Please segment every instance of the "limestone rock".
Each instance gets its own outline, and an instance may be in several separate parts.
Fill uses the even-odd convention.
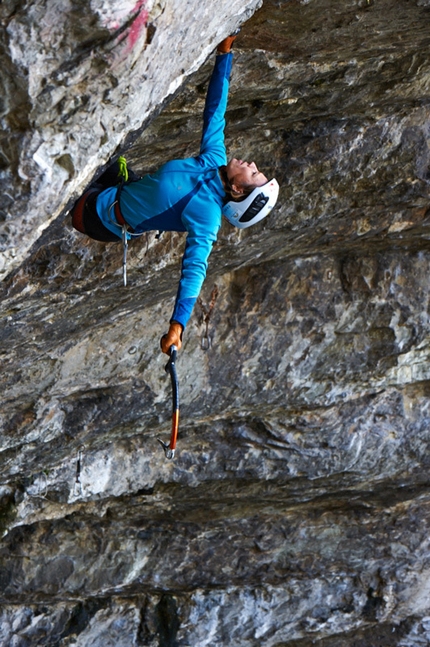
[[[4,90],[0,109],[1,123],[0,186],[1,202],[0,272],[7,272],[22,261],[30,246],[61,211],[77,197],[93,174],[124,144],[128,136],[137,131],[159,110],[165,100],[176,91],[187,76],[202,64],[216,44],[254,12],[260,0],[207,3],[158,0],[95,0],[84,2],[80,0],[30,2],[10,0],[0,7],[2,69],[0,76]]]
[[[175,461],[166,461],[156,438],[169,439],[170,387],[158,345],[173,307],[184,241],[180,234],[147,235],[130,244],[128,288],[122,288],[120,247],[88,241],[72,230],[64,206],[114,153],[124,150],[135,169],[146,173],[168,159],[198,152],[202,109],[216,40],[253,13],[256,3],[183,3],[91,4],[85,16],[79,3],[5,3],[2,9],[4,67],[17,126],[9,131],[2,178],[17,192],[5,222],[7,243],[16,247],[16,267],[2,283],[1,451],[0,644],[21,647],[48,645],[92,647],[420,647],[430,643],[429,553],[429,354],[429,122],[428,2],[386,0],[269,0],[245,23],[237,42],[226,131],[229,153],[254,160],[281,183],[279,207],[259,226],[239,233],[224,224],[210,259],[209,273],[178,358],[181,399],[180,433]],[[25,218],[32,226],[31,237],[18,241]],[[209,320],[204,320],[217,286],[217,295]],[[171,56],[171,43],[182,43],[176,56]],[[64,29],[69,16],[74,16],[73,29]],[[9,73],[21,61],[20,76]],[[182,84],[173,101],[164,100]],[[49,224],[40,236],[36,231],[41,223]]]

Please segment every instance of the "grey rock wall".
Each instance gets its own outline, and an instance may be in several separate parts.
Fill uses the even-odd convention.
[[[85,2],[79,0],[30,2],[9,0],[0,6],[2,70],[0,76],[3,92],[0,108],[1,124],[0,186],[2,200],[1,209],[0,272],[7,273],[21,262],[32,244],[72,199],[77,197],[93,174],[122,146],[129,135],[139,130],[162,105],[164,100],[177,90],[187,76],[201,65],[219,41],[254,12],[260,0],[207,3],[155,0],[96,0]]]
[[[279,207],[259,226],[241,233],[224,224],[210,260],[209,273],[178,360],[181,396],[181,419],[177,458],[167,462],[156,440],[170,437],[170,389],[158,343],[173,306],[184,240],[180,234],[148,235],[130,245],[129,286],[122,288],[120,248],[88,241],[72,230],[66,212],[56,217],[31,246],[25,239],[2,289],[1,457],[0,644],[16,646],[171,647],[419,647],[430,644],[429,459],[429,123],[428,2],[360,1],[267,1],[244,26],[237,42],[228,114],[227,141],[229,152],[253,160],[282,183]],[[148,100],[148,123],[126,153],[134,168],[146,172],[171,157],[193,155],[198,150],[202,107],[213,59],[203,62],[226,26],[210,4],[196,8],[214,21],[207,35],[191,20],[182,50],[162,63],[163,90],[145,81],[157,97]],[[90,164],[77,165],[68,196],[85,185],[113,151],[126,149],[127,133],[140,126],[118,111],[120,89],[111,110],[116,126]],[[172,6],[153,6],[155,31],[131,73],[160,41],[161,58],[167,41],[178,41],[184,22],[167,22]],[[70,132],[86,117],[88,146],[97,150],[97,124],[105,108],[88,89],[89,98]],[[31,219],[44,219],[41,203],[59,192],[40,175],[29,188]],[[29,34],[40,4],[25,8],[8,7],[9,32]],[[190,56],[184,74],[197,70],[154,120],[149,114],[182,79],[177,71]],[[66,60],[67,42],[74,52],[84,35],[62,35]],[[111,25],[107,4],[91,28]],[[246,12],[230,3],[231,25],[241,22]],[[207,325],[204,320],[216,286],[218,294]],[[51,147],[53,125],[39,126]],[[114,47],[102,30],[99,47]],[[82,142],[76,142],[77,160],[86,156]],[[73,87],[74,72],[68,69],[63,81]],[[81,65],[95,65],[87,49]],[[204,43],[193,38],[199,28]]]

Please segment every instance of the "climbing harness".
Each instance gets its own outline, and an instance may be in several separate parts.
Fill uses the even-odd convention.
[[[128,246],[127,231],[128,227],[120,211],[120,194],[124,185],[128,180],[128,171],[126,159],[121,155],[118,159],[119,170],[118,175],[121,179],[117,190],[116,199],[114,206],[114,211],[117,221],[120,222],[121,230],[122,234],[123,258],[122,264],[123,268],[123,283],[125,288],[127,285],[127,256]]]
[[[171,435],[169,444],[165,443],[160,439],[157,439],[163,448],[166,458],[170,460],[174,458],[178,433],[179,421],[179,388],[176,370],[176,365],[177,347],[173,344],[169,350],[169,360],[165,367],[165,371],[170,374],[172,389],[172,424]]]
[[[115,201],[110,206],[108,212],[108,220],[115,226],[121,228],[121,236],[123,251],[123,258],[122,262],[123,274],[123,283],[125,288],[127,285],[127,263],[128,241],[128,237],[138,237],[142,235],[142,233],[135,233],[130,229],[121,212],[120,207],[120,197],[122,189],[126,183],[134,181],[133,179],[129,179],[129,173],[125,157],[120,156],[117,163],[119,168],[118,175],[120,181],[117,188]],[[112,209],[114,213],[114,219],[111,214]]]

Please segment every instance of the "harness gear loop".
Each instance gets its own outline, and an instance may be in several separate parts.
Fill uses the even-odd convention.
[[[169,360],[165,367],[165,371],[170,374],[172,389],[172,422],[171,435],[169,444],[165,443],[161,439],[157,439],[164,451],[166,458],[169,460],[174,459],[177,440],[179,423],[179,388],[176,370],[176,365],[177,347],[173,344],[169,350]]]
[[[124,184],[128,182],[129,176],[126,159],[122,155],[118,159],[118,167],[119,165],[118,177],[120,181],[117,188],[115,201],[109,206],[108,213],[108,218],[111,224],[121,228],[121,237],[123,249],[123,257],[122,261],[123,273],[123,282],[125,288],[127,285],[127,262],[128,240],[128,236],[132,236],[137,237],[142,235],[141,233],[137,234],[134,231],[125,220],[121,212],[120,205],[120,196]],[[114,214],[115,220],[111,217],[112,209]]]
[[[114,212],[117,223],[124,229],[124,226],[128,230],[129,226],[125,220],[121,212],[120,203],[120,198],[122,190],[125,184],[128,180],[128,174],[127,163],[124,157],[121,156],[118,160],[119,169],[118,176],[121,179],[117,187],[116,198],[114,204]],[[134,230],[130,227],[130,234],[134,234]]]
[[[137,180],[137,177],[129,179],[129,173],[125,157],[121,156],[118,160],[119,171],[117,175],[119,182],[115,184],[116,190],[115,201],[109,206],[108,213],[108,218],[111,224],[121,228],[126,227],[127,235],[131,237],[137,237],[141,236],[143,232],[135,233],[133,228],[128,224],[122,214],[120,206],[120,200],[121,192],[125,184],[127,184]],[[113,209],[115,219],[110,215]]]

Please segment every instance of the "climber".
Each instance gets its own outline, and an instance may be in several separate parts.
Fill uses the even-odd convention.
[[[72,223],[76,229],[94,239],[107,242],[120,241],[123,231],[127,230],[127,239],[150,230],[187,232],[187,236],[178,291],[168,333],[162,336],[160,343],[163,352],[168,354],[172,344],[179,350],[182,344],[182,335],[205,278],[208,258],[220,227],[222,213],[237,227],[244,228],[254,224],[267,215],[276,202],[279,188],[276,180],[269,180],[254,164],[235,158],[227,162],[224,140],[225,115],[232,58],[231,47],[236,35],[225,38],[218,46],[215,65],[208,88],[203,118],[203,131],[199,156],[192,158],[168,161],[154,173],[140,178],[133,177],[124,182],[127,171],[118,169],[123,178],[119,184],[117,163],[110,168],[78,200],[72,210]]]

